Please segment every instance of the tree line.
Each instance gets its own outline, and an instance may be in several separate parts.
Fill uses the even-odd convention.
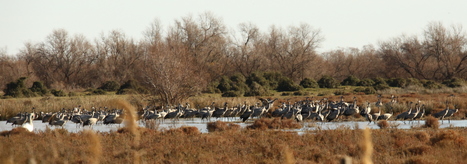
[[[317,49],[325,38],[320,30],[308,24],[302,24],[285,28],[272,26],[265,33],[252,23],[243,23],[234,31],[228,29],[219,17],[208,12],[193,16],[181,17],[165,28],[160,21],[156,20],[150,24],[144,32],[144,39],[134,40],[117,29],[92,40],[82,35],[73,35],[62,29],[53,30],[42,42],[33,43],[27,42],[17,55],[10,56],[4,52],[0,52],[0,88],[5,89],[7,84],[16,81],[21,77],[27,77],[24,83],[29,84],[39,80],[45,87],[60,90],[75,90],[97,88],[110,81],[122,84],[132,80],[148,90],[147,92],[157,96],[167,103],[174,103],[199,93],[220,82],[223,78],[238,75],[248,78],[258,72],[274,72],[286,77],[297,84],[307,78],[317,80],[326,75],[341,81],[347,78],[351,75],[359,79],[390,78],[410,78],[440,82],[449,79],[467,77],[467,45],[465,33],[461,26],[446,27],[441,22],[430,22],[423,30],[421,35],[401,35],[381,42],[376,46],[370,45],[359,48],[344,48],[318,53]]]

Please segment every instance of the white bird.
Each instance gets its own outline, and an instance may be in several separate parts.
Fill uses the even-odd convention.
[[[34,115],[35,114],[31,113],[30,114],[29,113],[26,121],[22,126],[22,128],[24,128],[30,132],[33,132],[34,128],[33,127],[33,119]]]

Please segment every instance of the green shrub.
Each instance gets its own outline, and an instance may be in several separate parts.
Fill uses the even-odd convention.
[[[231,90],[232,88],[231,83],[232,85],[232,81],[226,76],[222,76],[224,77],[221,77],[221,79],[218,85],[217,84],[217,89],[218,89],[222,92],[226,92]]]
[[[336,90],[334,93],[334,95],[344,95],[345,93],[345,91],[343,90]]]
[[[110,91],[108,92],[116,91],[120,88],[120,84],[118,82],[114,81],[106,81],[106,82],[102,84],[103,85],[98,88],[99,89],[100,89],[104,91]]]
[[[59,97],[64,97],[68,95],[62,90],[60,90],[52,89],[51,92],[54,96]]]
[[[128,80],[125,84],[121,85],[116,94],[126,94],[143,93],[147,93],[147,90],[145,89],[136,82],[138,81],[132,80]]]
[[[391,87],[406,87],[407,85],[407,80],[403,78],[392,78],[387,80],[387,84]]]
[[[279,81],[277,89],[277,91],[297,91],[301,89],[301,87],[300,86],[295,84],[291,79],[285,77],[280,81]]]
[[[25,87],[24,81],[28,78],[25,77],[21,77],[15,82],[11,82],[7,84],[5,89],[2,91],[5,93],[4,96],[15,97],[31,97],[35,96],[34,92],[33,92]]]
[[[390,88],[390,86],[386,83],[385,79],[378,77],[373,79],[374,83],[373,87],[374,87],[375,90],[382,90]]]
[[[452,88],[461,87],[465,85],[465,81],[463,79],[459,78],[453,78],[446,80],[441,83],[448,87]]]
[[[355,87],[354,92],[359,92],[367,94],[375,94],[376,92],[376,90],[372,87],[358,87],[360,88],[356,88]]]
[[[201,92],[206,93],[221,93],[220,89],[219,89],[216,87],[220,84],[217,82],[213,82],[211,83]]]
[[[349,76],[341,82],[341,85],[350,86],[357,86],[360,81],[360,79],[352,75],[350,76]]]
[[[431,89],[438,89],[442,88],[442,84],[436,82],[431,80],[422,80],[419,82],[421,82],[424,88]]]
[[[263,86],[268,87],[269,87],[269,83],[267,79],[263,77],[262,73],[258,72],[253,72],[255,73],[251,73],[246,79],[246,83],[249,87],[250,86],[255,82]]]
[[[309,78],[304,78],[301,82],[300,80],[300,84],[298,84],[304,88],[319,88],[319,86],[317,82],[313,79]]]
[[[244,83],[246,82],[246,78],[241,74],[239,73],[237,73],[235,74],[230,77],[230,80],[234,83]]]
[[[284,77],[281,73],[277,72],[266,72],[262,74],[264,75],[263,76],[268,82],[269,87],[268,85],[268,87],[270,90],[274,90],[277,89],[278,85],[282,78],[284,78]]]
[[[291,92],[283,92],[282,91],[281,96],[290,96],[294,94]]]
[[[293,91],[293,95],[298,96],[306,96],[311,94],[309,92],[299,91],[295,91],[294,93]]]
[[[69,92],[68,95],[69,97],[78,96],[78,94],[74,92]]]
[[[249,91],[245,92],[245,96],[268,96],[272,94],[265,88],[261,85],[255,82],[253,82],[253,84],[249,86]]]
[[[220,96],[225,97],[241,97],[245,94],[243,92],[239,91],[229,91],[222,93],[222,95]]]
[[[410,78],[406,79],[407,84],[405,85],[407,86],[418,86],[422,87],[423,85],[420,81],[419,79],[413,78]]]
[[[358,86],[371,86],[375,85],[375,82],[371,79],[366,78],[361,80],[360,81],[357,85]]]
[[[320,79],[318,80],[318,84],[320,88],[337,88],[339,86],[339,82],[337,80],[330,76],[326,75],[325,75]]]
[[[106,91],[102,89],[94,89],[90,91],[91,92],[87,94],[89,95],[105,95],[106,93]]]

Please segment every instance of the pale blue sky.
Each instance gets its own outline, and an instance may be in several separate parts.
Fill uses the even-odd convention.
[[[25,42],[42,42],[55,29],[65,29],[71,34],[81,34],[91,41],[99,37],[101,33],[106,34],[112,30],[120,30],[133,39],[138,40],[142,38],[142,33],[157,17],[165,27],[172,25],[174,21],[190,14],[196,16],[207,11],[222,19],[224,23],[229,29],[237,30],[238,24],[246,22],[251,22],[259,27],[262,32],[267,32],[270,26],[274,25],[285,28],[292,25],[297,26],[301,23],[306,23],[317,29],[320,29],[325,39],[318,51],[326,51],[339,48],[352,47],[360,48],[365,45],[370,44],[376,45],[380,40],[385,40],[405,34],[413,35],[422,33],[428,23],[434,21],[441,21],[445,26],[462,25],[465,31],[467,24],[467,1],[395,0],[388,1],[372,0],[331,0],[327,1],[301,0],[236,0],[232,1],[214,0],[185,0],[149,1],[135,0],[131,1],[113,0],[24,0],[16,1],[0,0],[0,49],[7,49],[8,54],[16,54],[23,47]]]

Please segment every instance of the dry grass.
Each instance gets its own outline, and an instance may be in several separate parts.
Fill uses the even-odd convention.
[[[240,125],[233,123],[228,123],[220,121],[215,121],[217,122],[211,122],[207,123],[207,128],[209,132],[221,131],[232,130],[240,130]]]
[[[382,129],[386,129],[390,127],[390,124],[385,120],[380,120],[382,121],[378,121],[377,126],[378,124],[378,128],[379,127]]]
[[[438,129],[440,125],[439,124],[439,120],[436,118],[432,116],[429,116],[425,118],[425,125],[422,127],[429,128]]]
[[[424,129],[418,131],[393,129],[387,130],[367,130],[353,130],[345,128],[333,130],[324,130],[310,131],[302,135],[285,131],[263,130],[228,130],[212,133],[202,134],[196,127],[183,127],[174,129],[159,131],[143,128],[136,128],[141,136],[139,144],[135,145],[134,135],[129,129],[123,128],[117,132],[96,133],[87,131],[76,133],[71,133],[61,129],[48,130],[34,134],[22,131],[14,130],[1,134],[9,134],[0,136],[0,163],[27,163],[31,161],[46,163],[198,163],[337,163],[343,157],[348,156],[355,163],[365,163],[369,162],[380,163],[423,163],[427,162],[438,163],[464,163],[466,154],[464,150],[467,146],[465,139],[467,133],[466,129],[440,129],[436,130]]]

